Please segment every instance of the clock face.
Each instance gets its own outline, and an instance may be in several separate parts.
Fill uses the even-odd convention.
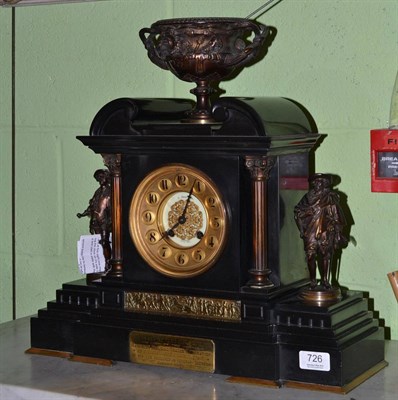
[[[138,186],[131,202],[129,214],[129,226],[132,239],[139,253],[150,266],[162,274],[177,278],[186,278],[198,275],[206,271],[216,262],[226,243],[227,221],[226,208],[220,194],[219,190],[209,177],[199,170],[184,164],[168,164],[149,173]]]

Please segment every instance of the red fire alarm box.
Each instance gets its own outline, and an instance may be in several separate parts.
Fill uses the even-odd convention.
[[[371,131],[371,188],[372,192],[381,192],[398,193],[398,129],[376,129]]]

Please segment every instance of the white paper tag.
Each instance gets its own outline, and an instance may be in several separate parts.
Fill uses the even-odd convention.
[[[301,351],[299,353],[299,363],[300,369],[322,371],[326,372],[330,371],[330,353],[321,352]]]
[[[81,274],[100,273],[105,271],[105,260],[102,247],[100,243],[101,235],[96,234],[94,235],[83,235],[77,243],[77,253],[78,263],[79,269]]]

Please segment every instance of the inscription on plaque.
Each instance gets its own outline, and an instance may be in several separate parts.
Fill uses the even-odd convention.
[[[213,341],[208,339],[187,337],[150,333],[150,332],[135,331],[130,333],[130,360],[136,363],[177,368],[205,372],[213,373],[215,369],[215,346]]]

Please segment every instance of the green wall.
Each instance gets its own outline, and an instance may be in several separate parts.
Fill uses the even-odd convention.
[[[54,297],[55,291],[63,282],[79,278],[76,260],[76,242],[81,234],[87,233],[89,221],[76,219],[76,213],[83,210],[96,187],[92,174],[103,161],[79,143],[74,136],[87,134],[90,122],[100,107],[112,99],[120,97],[188,97],[192,85],[178,81],[171,73],[161,70],[150,62],[138,37],[138,30],[159,19],[188,16],[229,16],[244,17],[264,2],[237,0],[110,0],[83,4],[22,7],[15,9],[15,107],[16,137],[15,184],[16,207],[16,316],[20,317],[34,313]],[[229,96],[285,96],[299,101],[309,109],[317,123],[319,131],[328,135],[315,155],[317,171],[334,173],[341,177],[340,191],[346,194],[355,223],[350,232],[357,242],[344,250],[341,263],[340,282],[343,286],[368,292],[393,338],[398,339],[397,304],[386,276],[387,272],[398,270],[398,194],[370,193],[369,129],[387,127],[390,100],[398,64],[398,3],[394,0],[284,0],[258,20],[277,29],[277,35],[264,60],[244,70],[236,79],[220,84]],[[11,50],[12,9],[0,8],[0,179],[1,183],[0,222],[0,322],[12,319],[12,295],[11,140]]]

